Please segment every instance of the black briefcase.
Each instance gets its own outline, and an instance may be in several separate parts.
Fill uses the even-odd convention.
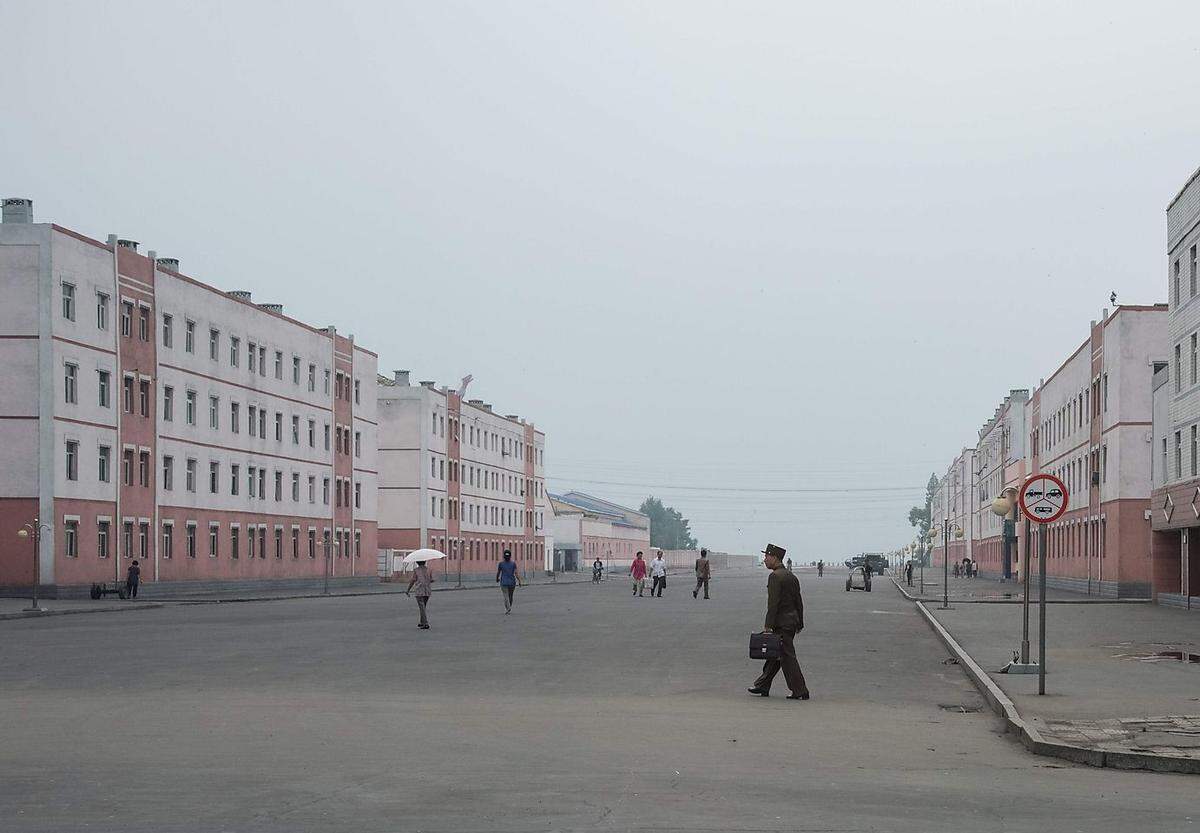
[[[749,658],[760,660],[779,660],[782,655],[782,641],[780,635],[773,633],[752,633],[750,637],[749,650]]]

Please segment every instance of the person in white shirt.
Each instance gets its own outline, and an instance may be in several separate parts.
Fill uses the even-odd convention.
[[[651,596],[661,597],[666,585],[666,579],[667,575],[666,562],[660,550],[651,564],[651,573],[652,581]]]

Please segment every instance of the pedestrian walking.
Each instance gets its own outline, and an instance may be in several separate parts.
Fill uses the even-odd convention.
[[[693,592],[693,597],[697,598],[701,588],[703,588],[704,594],[704,599],[709,599],[709,581],[711,573],[711,565],[708,559],[707,549],[703,548],[700,551],[700,556],[695,563],[695,569],[697,582],[696,587]]]
[[[633,595],[638,596],[644,596],[645,577],[647,572],[647,565],[643,558],[643,553],[638,551],[630,569],[630,574],[633,578],[634,582],[633,587]]]
[[[907,585],[911,587],[913,583],[913,563],[910,559],[905,566],[905,576]]]
[[[418,604],[420,617],[418,625],[419,629],[430,629],[426,610],[431,594],[431,586],[434,581],[433,575],[426,565],[426,561],[417,561],[405,595],[412,595],[412,589],[416,586],[416,600]]]
[[[817,564],[818,577],[820,578],[823,577],[824,565],[823,560],[819,560]]]
[[[652,587],[651,590],[653,596],[661,597],[666,585],[667,571],[667,565],[660,550],[651,564]]]
[[[516,565],[512,560],[511,551],[506,549],[503,553],[503,559],[498,565],[496,581],[500,586],[504,598],[505,614],[511,614],[515,589],[521,582],[516,570]]]
[[[810,700],[810,694],[795,652],[794,641],[795,635],[804,628],[802,600],[800,582],[792,572],[782,568],[785,549],[769,543],[764,551],[764,564],[770,571],[767,587],[768,601],[763,633],[777,633],[781,639],[782,657],[765,661],[762,673],[748,690],[752,694],[768,697],[773,679],[781,669],[791,693],[787,699]]]
[[[137,597],[138,589],[140,582],[140,568],[138,560],[134,560],[129,567],[127,571],[126,585],[127,597],[132,600]]]

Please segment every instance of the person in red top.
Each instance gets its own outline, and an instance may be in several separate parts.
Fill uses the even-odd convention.
[[[647,565],[643,558],[643,553],[638,550],[636,557],[631,566],[630,574],[634,578],[633,594],[636,596],[644,596],[645,577],[647,573]]]

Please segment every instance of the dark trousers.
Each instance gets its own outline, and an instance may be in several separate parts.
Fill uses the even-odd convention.
[[[666,585],[666,576],[656,576],[652,578],[652,585],[651,592],[652,596],[656,595],[661,598],[662,592]]]
[[[797,631],[780,629],[775,631],[781,638],[782,646],[782,658],[778,660],[767,660],[764,664],[762,673],[754,682],[754,687],[768,692],[777,673],[782,669],[788,687],[793,694],[800,695],[808,693],[807,684],[798,661],[794,646],[794,638]]]
[[[515,586],[508,586],[502,585],[501,588],[504,599],[505,610],[509,612],[512,608],[515,588]]]
[[[419,609],[420,618],[419,621],[419,625],[425,626],[429,625],[427,617],[426,608],[430,597],[426,596],[417,596],[416,599]]]
[[[699,591],[703,588],[705,599],[709,599],[709,577],[698,577],[694,595],[698,595]]]
[[[130,598],[135,598],[137,597],[139,582],[138,580],[127,580],[126,584],[127,596]]]

